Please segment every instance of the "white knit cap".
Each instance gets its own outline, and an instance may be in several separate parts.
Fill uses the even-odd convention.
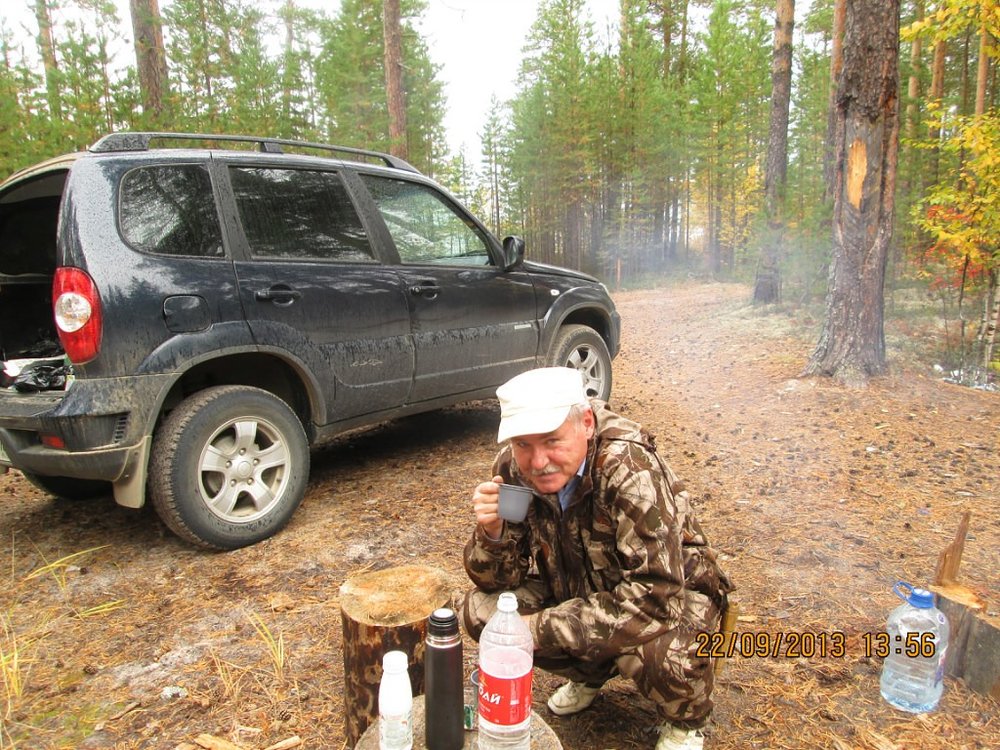
[[[499,427],[497,442],[501,443],[513,437],[548,433],[557,429],[565,422],[573,405],[589,406],[581,373],[574,369],[563,367],[550,367],[527,371],[513,378],[498,388],[496,392],[501,406],[501,419]]]

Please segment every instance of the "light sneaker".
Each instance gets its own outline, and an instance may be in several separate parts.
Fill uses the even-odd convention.
[[[577,713],[592,705],[601,687],[590,687],[585,684],[571,681],[563,685],[552,694],[547,703],[549,709],[554,715],[563,716]]]
[[[662,727],[660,737],[655,750],[702,750],[704,746],[704,735],[702,731],[697,729],[685,729],[674,725],[668,722]]]

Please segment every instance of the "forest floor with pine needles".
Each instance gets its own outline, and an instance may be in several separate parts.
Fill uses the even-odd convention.
[[[1000,747],[997,704],[949,677],[938,711],[916,716],[890,709],[879,697],[879,660],[864,654],[863,634],[879,632],[898,601],[890,591],[896,580],[930,584],[940,552],[952,539],[964,510],[973,513],[959,578],[987,601],[994,617],[1000,605],[1000,394],[945,383],[931,367],[942,333],[934,324],[902,316],[887,321],[891,374],[859,389],[826,379],[798,378],[816,340],[821,312],[790,307],[754,309],[745,285],[689,284],[615,294],[623,320],[623,346],[616,363],[612,406],[657,434],[659,449],[687,483],[703,526],[738,588],[738,634],[759,634],[765,644],[795,633],[819,645],[831,633],[844,633],[844,652],[734,656],[726,661],[718,680],[706,749],[945,750]],[[27,750],[225,747],[262,750],[296,737],[310,750],[344,749],[343,660],[338,591],[344,580],[362,571],[403,564],[431,565],[444,570],[457,602],[467,587],[460,552],[474,525],[469,499],[473,485],[488,477],[498,415],[495,403],[479,402],[352,433],[314,452],[310,492],[286,530],[264,543],[226,554],[196,550],[165,531],[151,510],[129,511],[107,499],[86,503],[53,502],[14,472],[0,478],[0,516],[6,580],[0,598],[0,665],[4,686],[0,747]],[[573,717],[553,718],[543,704],[559,680],[536,671],[535,706],[569,750],[654,748],[657,718],[653,705],[620,677],[608,684],[590,709]],[[471,670],[476,646],[466,638],[464,659]]]

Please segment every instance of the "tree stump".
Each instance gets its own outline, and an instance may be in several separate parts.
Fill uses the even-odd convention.
[[[955,538],[940,554],[934,585],[930,587],[938,596],[937,605],[949,621],[950,633],[948,650],[946,656],[946,675],[963,679],[971,690],[1000,701],[1000,617],[990,615],[984,601],[972,590],[958,582],[958,573],[971,519],[971,512],[965,512],[959,524]]]
[[[949,620],[950,633],[948,650],[946,656],[946,674],[952,677],[962,678],[971,690],[1000,701],[1000,617],[989,616],[983,601],[971,590],[962,584],[953,583],[930,588],[938,595],[937,606]]]
[[[403,566],[361,574],[345,581],[339,589],[343,639],[345,695],[344,704],[346,737],[349,747],[353,747],[368,727],[378,717],[378,691],[382,673],[382,657],[387,651],[400,650],[409,655],[409,674],[415,695],[423,692],[423,657],[427,618],[434,610],[451,604],[446,575],[441,570],[421,566]]]

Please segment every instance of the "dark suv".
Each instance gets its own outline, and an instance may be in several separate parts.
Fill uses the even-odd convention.
[[[288,521],[304,494],[309,472],[309,445],[349,429],[494,394],[495,387],[518,372],[540,365],[568,365],[581,371],[590,394],[607,399],[611,388],[611,361],[618,351],[620,319],[604,286],[585,274],[524,261],[524,241],[511,236],[500,243],[446,191],[402,160],[376,152],[267,138],[119,132],[99,140],[86,152],[60,157],[19,172],[0,184],[0,348],[4,361],[4,387],[0,388],[0,468],[17,467],[35,485],[58,497],[82,498],[112,491],[118,504],[139,508],[149,495],[159,515],[180,537],[211,548],[237,548],[271,536]]]

